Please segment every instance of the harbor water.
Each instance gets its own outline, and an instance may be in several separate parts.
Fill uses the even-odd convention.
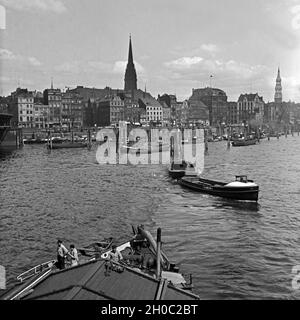
[[[143,224],[154,234],[158,226],[162,228],[163,248],[170,260],[179,264],[182,273],[193,273],[194,292],[204,299],[300,299],[300,290],[292,289],[292,281],[295,276],[292,272],[294,266],[300,265],[300,137],[296,135],[269,140],[265,139],[253,146],[227,149],[227,142],[209,143],[209,153],[205,158],[204,177],[231,182],[235,175],[245,174],[260,185],[259,204],[233,201],[185,190],[168,177],[166,165],[143,165],[139,166],[121,165],[99,165],[96,161],[96,150],[76,149],[54,150],[50,152],[42,145],[28,145],[21,149],[9,152],[0,151],[0,265],[5,266],[10,285],[18,274],[35,265],[56,257],[56,240],[61,237],[67,246],[73,243],[79,247],[112,235],[118,244],[131,236],[131,225]]]

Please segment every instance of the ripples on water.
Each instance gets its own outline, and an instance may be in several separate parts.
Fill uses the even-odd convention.
[[[246,174],[260,185],[259,204],[242,203],[184,190],[175,182],[168,178],[166,166],[102,166],[96,163],[95,150],[55,150],[50,153],[42,146],[27,146],[10,154],[0,152],[0,264],[6,266],[10,281],[19,273],[36,264],[55,257],[56,243],[57,238],[63,238],[67,244],[86,244],[112,235],[120,242],[129,238],[132,225],[144,224],[154,233],[157,227],[162,228],[165,251],[172,260],[179,263],[183,273],[192,273],[196,292],[204,299],[251,299],[272,298],[287,299],[300,298],[300,293],[291,289],[292,267],[300,263],[299,241],[298,236],[300,224],[300,136],[279,139],[264,140],[258,145],[227,150],[225,142],[209,143],[209,154],[205,159],[205,176],[213,179],[231,181],[235,175]]]

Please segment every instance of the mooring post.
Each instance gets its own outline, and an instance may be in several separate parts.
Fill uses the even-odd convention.
[[[22,129],[16,129],[18,130],[19,138],[19,147],[23,147],[24,145],[23,137],[23,133]]]
[[[88,147],[90,150],[91,146],[91,131],[92,130],[88,129]]]
[[[227,132],[227,149],[230,149],[231,145],[230,146],[231,140],[230,130],[228,127]]]
[[[19,136],[18,138],[19,133],[17,129],[16,128],[15,134],[16,138],[15,142],[16,144],[16,148],[20,147],[19,146],[19,140],[18,142],[19,138]]]
[[[161,228],[158,228],[157,231],[157,264],[156,277],[159,281],[161,278]]]
[[[205,132],[205,154],[208,154],[208,145],[207,136],[208,134],[206,129]]]

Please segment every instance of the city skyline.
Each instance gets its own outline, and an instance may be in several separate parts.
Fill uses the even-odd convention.
[[[176,94],[179,100],[187,99],[192,95],[192,88],[211,86],[221,88],[228,94],[229,100],[236,101],[241,93],[256,92],[263,96],[265,101],[273,101],[278,65],[281,70],[283,93],[283,100],[293,100],[300,101],[300,80],[297,76],[300,72],[300,63],[295,60],[300,51],[299,40],[299,1],[287,0],[240,2],[233,0],[226,1],[226,6],[218,1],[190,1],[185,4],[179,1],[166,1],[160,2],[153,0],[147,6],[145,1],[114,1],[107,3],[89,0],[83,11],[80,1],[58,0],[0,0],[0,4],[6,8],[6,28],[0,29],[0,59],[1,66],[0,85],[1,95],[7,95],[18,86],[41,90],[50,86],[51,78],[54,78],[54,86],[63,89],[80,85],[99,88],[107,86],[114,88],[123,88],[128,49],[128,39],[131,32],[139,88],[143,89],[146,85],[149,92],[156,96],[163,93]]]

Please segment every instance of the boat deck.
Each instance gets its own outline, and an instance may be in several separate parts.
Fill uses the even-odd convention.
[[[197,300],[199,297],[191,293],[175,288],[165,280],[160,281],[130,268],[124,267],[120,267],[109,269],[107,261],[101,260],[95,260],[78,266],[60,271],[56,271],[51,273],[27,290],[24,291],[22,296],[17,297],[21,300],[83,300],[124,300]],[[14,300],[13,295],[8,299]]]

